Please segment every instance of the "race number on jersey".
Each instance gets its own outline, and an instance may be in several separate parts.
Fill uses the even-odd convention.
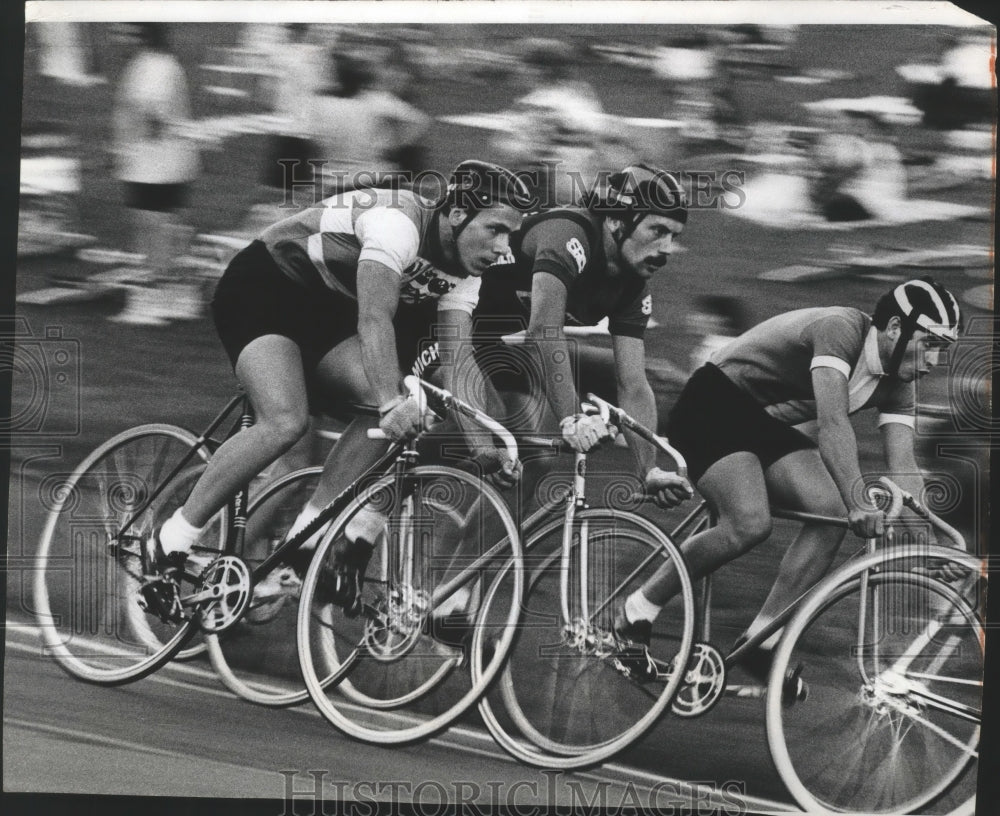
[[[567,251],[572,255],[576,262],[578,268],[578,272],[582,273],[586,265],[587,261],[586,253],[583,246],[577,238],[573,236],[566,244]]]

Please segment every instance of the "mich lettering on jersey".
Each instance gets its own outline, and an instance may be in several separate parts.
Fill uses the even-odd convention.
[[[406,271],[403,278],[400,296],[401,302],[409,304],[417,304],[444,296],[456,287],[460,279],[443,272],[422,258],[418,258]]]

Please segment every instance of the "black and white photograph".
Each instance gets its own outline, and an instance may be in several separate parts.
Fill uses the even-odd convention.
[[[0,443],[7,469],[2,785],[6,808],[287,816],[391,813],[874,814],[987,815],[997,801],[984,793],[996,717],[987,603],[996,322],[994,302],[996,25],[949,2],[700,2],[505,0],[494,2],[118,2],[35,0],[25,3],[18,136],[4,190],[15,203],[0,343],[5,406]]]

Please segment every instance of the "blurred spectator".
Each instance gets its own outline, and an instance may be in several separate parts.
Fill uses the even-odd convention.
[[[398,63],[388,47],[375,45],[362,49],[349,43],[340,43],[333,57],[333,83],[314,100],[310,130],[318,146],[318,156],[325,162],[323,195],[327,196],[344,189],[375,184],[378,177],[396,170],[421,170],[421,141],[430,123],[429,117],[394,93],[393,88],[400,88]]]
[[[196,144],[183,133],[190,130],[190,106],[185,72],[169,46],[167,26],[160,23],[131,24],[129,30],[138,45],[138,52],[127,65],[119,84],[114,109],[114,147],[117,163],[117,178],[122,182],[130,221],[131,250],[145,260],[144,284],[130,288],[124,311],[112,319],[122,322],[162,324],[169,318],[190,318],[199,315],[202,304],[186,281],[174,282],[168,276],[172,263],[189,241],[191,231],[178,216],[190,195],[190,186],[200,170]]]
[[[269,61],[273,72],[269,90],[272,110],[281,119],[280,130],[271,136],[267,152],[262,181],[268,187],[284,189],[287,180],[286,173],[292,174],[296,182],[310,182],[314,173],[307,161],[318,157],[315,144],[310,138],[312,124],[311,113],[319,87],[327,71],[323,46],[308,42],[309,26],[304,23],[290,23],[283,26],[286,38],[269,49]]]
[[[865,111],[846,110],[841,113],[831,111],[825,114],[827,125],[816,140],[812,153],[814,172],[810,187],[810,194],[817,212],[830,222],[857,221],[890,217],[906,198],[906,172],[900,151],[893,142],[890,132],[875,114]]]
[[[989,31],[968,33],[957,45],[943,53],[935,81],[917,83],[914,89],[914,104],[924,112],[924,123],[930,127],[943,130],[961,129],[974,125],[991,126],[995,120],[996,97],[993,64],[994,43]]]
[[[713,354],[749,328],[751,324],[741,299],[736,297],[723,295],[704,295],[696,300],[693,311],[688,315],[688,328],[699,339],[696,346],[691,353],[690,367],[693,372],[706,363]]]
[[[566,205],[574,202],[584,190],[573,179],[574,172],[583,176],[585,188],[590,186],[600,163],[598,152],[603,110],[597,95],[590,85],[572,77],[579,66],[576,48],[560,40],[531,38],[522,43],[522,80],[529,92],[519,98],[505,114],[506,130],[492,145],[501,163],[518,169],[540,172],[540,193],[547,194],[548,203]]]
[[[50,77],[71,86],[84,87],[105,82],[105,78],[90,72],[91,64],[91,51],[83,24],[76,22],[66,22],[46,21],[33,26],[39,33],[41,46],[39,75]]]

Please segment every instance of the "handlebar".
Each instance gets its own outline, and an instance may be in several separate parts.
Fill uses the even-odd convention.
[[[687,478],[687,468],[686,461],[681,453],[669,443],[667,439],[659,436],[627,414],[624,410],[613,405],[592,393],[588,393],[586,397],[587,401],[595,406],[603,421],[608,422],[613,420],[615,424],[622,428],[626,429],[649,442],[674,460],[677,475]]]
[[[422,409],[426,409],[425,394],[430,394],[437,398],[447,410],[462,414],[492,433],[501,441],[512,462],[518,462],[518,450],[516,440],[505,427],[475,407],[461,400],[450,393],[412,375],[404,377],[404,384],[411,397],[417,400]],[[384,440],[388,438],[381,429],[375,428],[367,431],[368,439]]]
[[[945,522],[927,508],[908,492],[903,490],[890,479],[884,476],[879,478],[877,485],[871,486],[867,491],[870,498],[877,500],[879,496],[888,497],[889,504],[885,512],[887,521],[892,521],[898,518],[904,506],[908,508],[921,518],[928,522],[943,535],[952,541],[956,549],[967,551],[968,547],[964,538],[955,528]]]

